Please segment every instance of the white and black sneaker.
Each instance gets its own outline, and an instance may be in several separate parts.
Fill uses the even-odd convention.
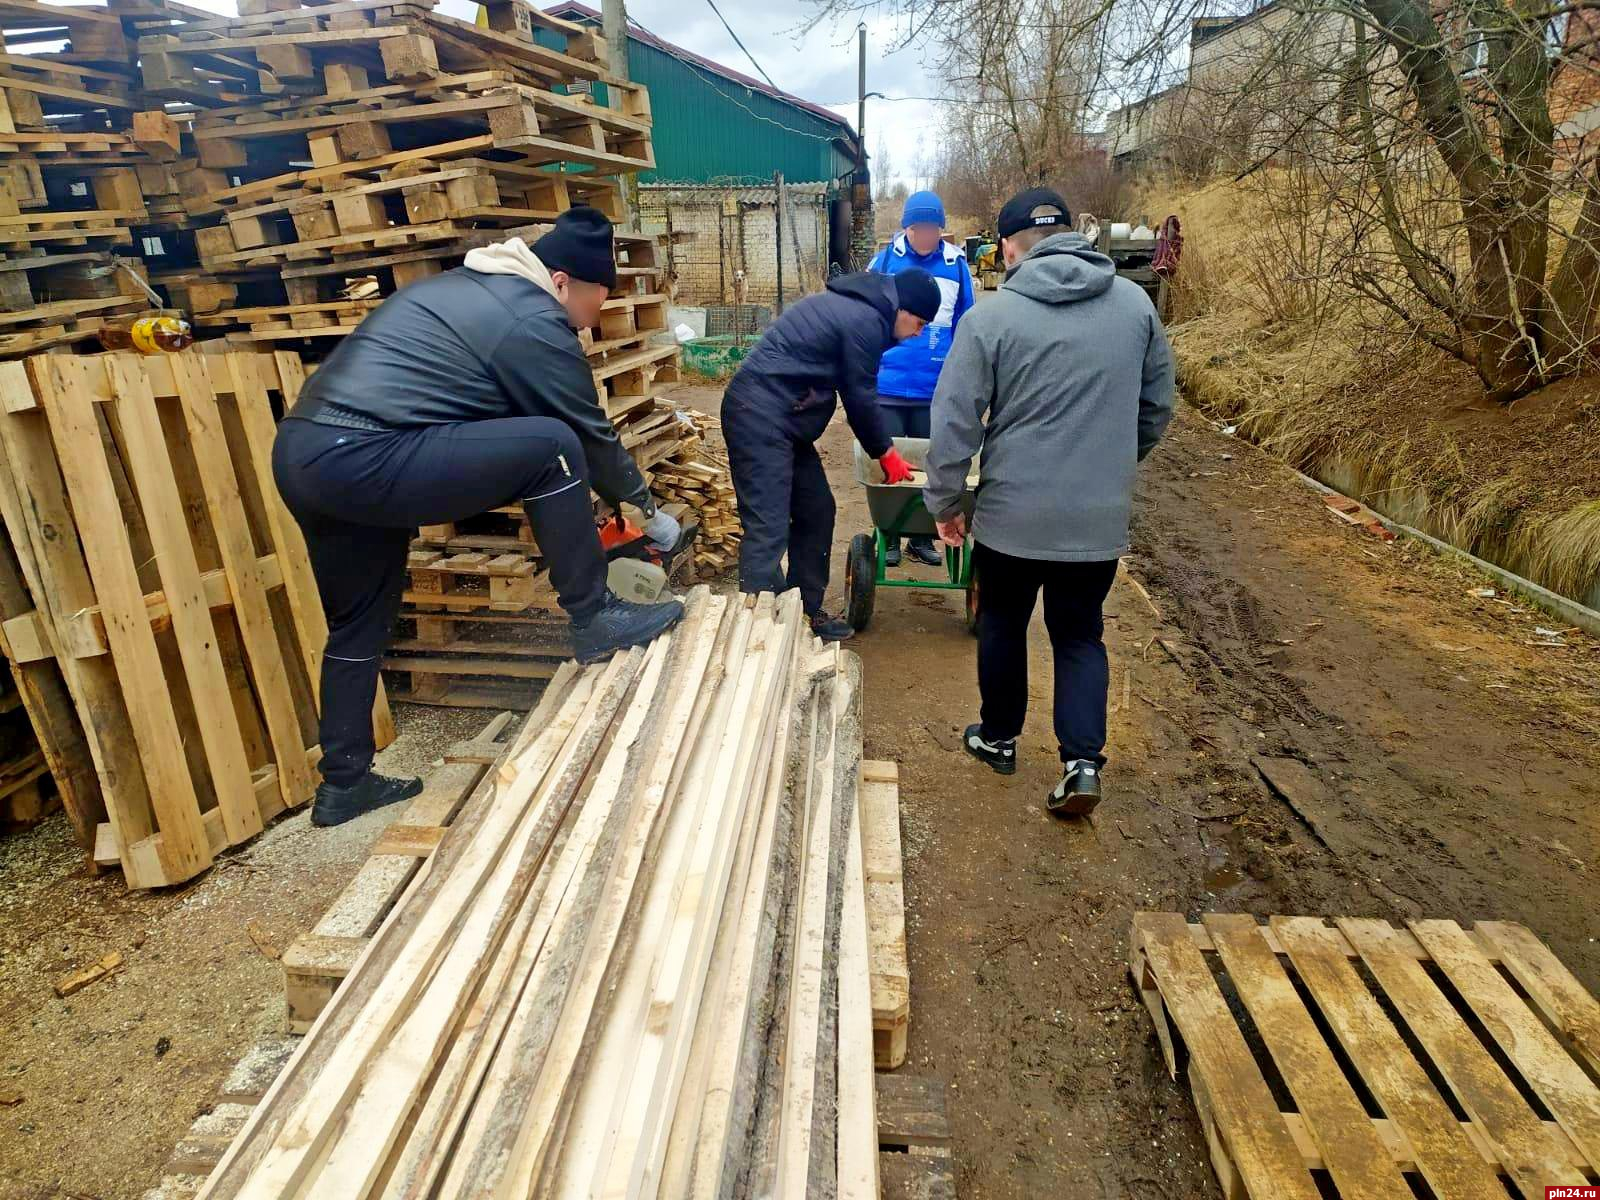
[[[967,752],[999,774],[1012,775],[1016,770],[1016,739],[988,741],[983,737],[981,723],[969,725],[964,732],[963,743]]]
[[[1047,809],[1055,815],[1077,817],[1089,815],[1101,801],[1102,797],[1099,769],[1093,760],[1075,760],[1067,765],[1061,780],[1046,798]]]

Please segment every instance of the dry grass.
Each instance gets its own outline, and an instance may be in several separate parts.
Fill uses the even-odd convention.
[[[1185,224],[1184,280],[1175,299],[1172,333],[1184,393],[1203,410],[1303,470],[1391,514],[1566,595],[1589,600],[1600,585],[1600,378],[1565,380],[1504,408],[1486,401],[1474,372],[1399,330],[1375,338],[1371,313],[1319,325],[1268,320],[1269,299],[1258,292],[1259,261],[1249,249],[1253,232],[1263,228],[1256,196],[1246,187],[1220,183],[1187,192],[1148,186],[1141,202],[1153,213],[1177,212]]]

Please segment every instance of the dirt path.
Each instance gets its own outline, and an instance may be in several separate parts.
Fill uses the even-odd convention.
[[[950,1079],[961,1195],[965,1197],[1192,1197],[1218,1194],[1186,1096],[1168,1080],[1124,969],[1130,916],[1135,909],[1515,919],[1536,928],[1591,987],[1600,985],[1593,893],[1600,852],[1600,654],[1594,641],[1569,633],[1561,650],[1528,645],[1553,619],[1469,592],[1490,582],[1403,542],[1390,545],[1338,523],[1288,471],[1186,412],[1143,472],[1132,569],[1161,615],[1124,579],[1107,606],[1113,687],[1108,799],[1090,824],[1055,822],[1039,805],[1059,769],[1049,737],[1050,674],[1042,626],[1036,622],[1030,717],[1014,779],[996,777],[961,753],[958,731],[977,714],[973,648],[951,600],[914,592],[880,595],[873,627],[853,644],[866,662],[867,754],[900,761],[913,986],[910,1069]],[[834,428],[825,455],[841,501],[839,545],[868,522],[860,492],[848,485],[849,437]],[[1261,762],[1295,805],[1267,789]]]
[[[1058,765],[1047,741],[1048,665],[1042,628],[1035,631],[1033,711],[1017,777],[1002,781],[964,757],[957,736],[976,711],[973,650],[952,600],[914,592],[882,595],[873,628],[853,643],[867,664],[867,753],[901,762],[913,985],[910,1070],[950,1079],[962,1197],[1194,1197],[1217,1194],[1187,1098],[1167,1079],[1124,969],[1129,916],[1136,909],[1511,917],[1539,929],[1590,986],[1600,986],[1600,946],[1591,940],[1600,750],[1596,644],[1570,635],[1563,650],[1526,645],[1550,619],[1467,593],[1487,582],[1404,545],[1389,546],[1337,524],[1287,472],[1187,414],[1145,470],[1133,568],[1163,617],[1125,580],[1112,593],[1107,634],[1113,662],[1111,796],[1090,825],[1056,823],[1039,806]],[[191,886],[158,895],[127,895],[118,876],[85,877],[60,820],[0,841],[0,1093],[22,1096],[0,1110],[0,1200],[137,1200],[242,1051],[282,1021],[280,970],[268,954],[315,921],[387,822],[378,815],[331,834],[309,829],[303,814],[285,821]],[[405,709],[390,768],[415,768],[481,726],[487,714]],[[840,501],[839,544],[868,525],[862,493],[850,482],[848,432],[836,425],[823,446]],[[58,976],[113,949],[128,955],[125,970],[62,1002],[49,989]],[[1262,757],[1305,815],[1268,790],[1256,765]],[[714,390],[683,388],[682,399],[715,408]]]

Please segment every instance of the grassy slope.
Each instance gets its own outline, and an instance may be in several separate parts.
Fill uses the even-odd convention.
[[[1381,509],[1565,594],[1592,602],[1600,585],[1600,376],[1563,381],[1504,407],[1487,402],[1475,375],[1466,366],[1400,333],[1381,338],[1353,326],[1318,332],[1300,323],[1274,321],[1257,281],[1276,266],[1252,232],[1264,228],[1259,198],[1248,186],[1216,183],[1196,189],[1147,188],[1141,208],[1154,219],[1175,211],[1184,222],[1185,276],[1171,328],[1183,386],[1191,401],[1307,472]]]

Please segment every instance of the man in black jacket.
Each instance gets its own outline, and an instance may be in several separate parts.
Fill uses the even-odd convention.
[[[681,604],[632,605],[610,594],[590,497],[590,486],[615,508],[626,502],[644,511],[646,537],[663,549],[679,540],[677,521],[658,508],[602,408],[575,328],[592,327],[616,278],[610,222],[596,209],[579,206],[564,214],[531,249],[517,238],[469,253],[464,266],[407,287],[381,305],[315,372],[280,427],[273,452],[279,491],[304,532],[330,630],[320,678],[322,776],[311,818],[318,825],[336,824],[421,791],[420,780],[387,779],[370,771],[374,748],[370,717],[381,660],[402,601],[408,546],[417,525],[451,522],[518,500],[523,505],[560,603],[571,619],[576,656],[586,663],[653,639],[682,617]]]
[[[924,270],[912,269],[890,276],[861,272],[833,278],[825,291],[802,298],[783,312],[752,350],[725,391],[721,416],[744,534],[740,548],[740,587],[745,593],[799,588],[814,633],[833,642],[851,637],[851,625],[823,610],[836,509],[816,445],[835,411],[835,392],[842,399],[849,424],[865,451],[882,465],[890,483],[907,481],[912,473],[885,430],[877,403],[877,373],[883,352],[898,342],[917,335],[936,314],[942,299],[936,283]],[[787,550],[788,571],[781,566]]]

